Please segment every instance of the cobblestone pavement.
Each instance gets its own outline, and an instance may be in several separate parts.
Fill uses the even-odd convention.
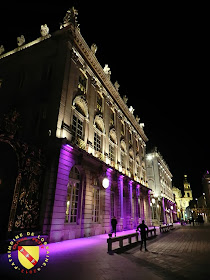
[[[210,279],[210,225],[192,226],[188,225],[180,228],[169,233],[166,233],[161,236],[159,236],[154,240],[148,241],[147,245],[148,252],[141,251],[137,247],[130,250],[125,253],[121,254],[126,258],[135,263],[146,268],[148,268],[163,279],[196,279],[203,280]]]

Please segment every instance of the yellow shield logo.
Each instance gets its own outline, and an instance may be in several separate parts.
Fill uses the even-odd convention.
[[[30,269],[34,267],[38,262],[39,258],[39,246],[18,246],[18,259],[22,266],[26,268],[26,269]]]

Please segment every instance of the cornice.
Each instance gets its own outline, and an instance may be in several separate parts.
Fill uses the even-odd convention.
[[[129,110],[127,106],[124,102],[119,93],[115,88],[108,77],[105,73],[102,67],[98,61],[96,57],[89,47],[86,42],[77,28],[71,32],[74,32],[74,43],[79,50],[85,58],[86,60],[90,65],[97,76],[100,80],[103,85],[110,94],[114,100],[118,105],[122,111],[142,138],[147,143],[148,139],[140,125],[137,122],[134,116]],[[71,28],[71,25],[69,25],[68,28]]]

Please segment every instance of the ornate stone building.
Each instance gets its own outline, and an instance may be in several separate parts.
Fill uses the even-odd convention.
[[[167,164],[161,155],[157,150],[156,147],[153,152],[147,154],[146,159],[146,165],[149,188],[151,188],[151,201],[152,217],[152,221],[154,225],[158,225],[161,223],[172,223],[176,221],[176,206],[173,194],[172,187],[172,175]]]
[[[8,196],[9,208],[9,215],[5,218],[4,223],[10,233],[31,229],[49,236],[49,241],[58,241],[111,232],[110,219],[115,215],[118,221],[117,230],[133,229],[144,218],[147,224],[151,225],[150,206],[150,191],[146,179],[145,151],[147,139],[139,119],[134,117],[132,107],[128,108],[126,97],[122,98],[119,93],[119,86],[117,82],[113,85],[110,79],[111,71],[107,64],[103,69],[96,58],[97,45],[93,44],[90,49],[79,31],[76,17],[78,12],[74,9],[69,9],[60,30],[51,35],[46,25],[41,27],[41,37],[26,45],[24,37],[19,37],[17,49],[8,53],[4,53],[1,47],[0,64],[1,97],[0,108],[1,119],[0,126],[0,146],[2,154],[6,146],[11,154],[11,160],[15,161],[15,165],[12,175],[13,181],[9,182],[1,175],[0,182],[2,189],[6,190],[6,184],[10,184],[10,192]],[[1,170],[4,174],[4,163],[1,156]]]
[[[191,201],[193,200],[191,186],[190,188],[190,184],[187,179],[187,175],[184,175],[184,182],[183,180],[184,188],[184,196],[182,196],[182,193],[180,189],[175,187],[173,187],[173,192],[175,196],[175,200],[177,205],[177,216],[179,220],[186,220],[186,218],[190,218],[188,214],[187,216],[186,208],[189,206],[190,202]]]

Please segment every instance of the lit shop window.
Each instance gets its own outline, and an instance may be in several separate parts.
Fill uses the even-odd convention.
[[[65,223],[75,223],[77,222],[78,208],[79,197],[80,179],[80,175],[78,169],[75,167],[73,167],[70,173],[69,184],[68,182],[67,191],[66,212]]]

